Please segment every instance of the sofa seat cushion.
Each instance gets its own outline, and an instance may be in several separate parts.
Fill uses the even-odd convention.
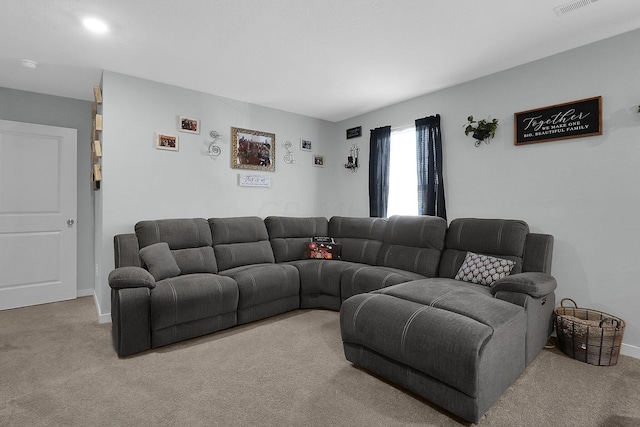
[[[233,278],[238,286],[239,294],[238,309],[242,309],[280,299],[293,296],[298,296],[300,285],[298,270],[294,266],[286,264],[259,264],[234,268],[220,273],[222,275]]]
[[[352,263],[351,266],[345,269],[341,277],[341,297],[343,300],[357,294],[369,292],[397,284],[425,278],[425,276],[412,272],[395,268],[379,266],[372,266],[364,264]]]
[[[431,282],[427,279],[397,285],[367,294],[357,295],[344,301],[341,310],[341,329],[344,342],[365,347],[388,358],[410,367],[453,387],[471,397],[477,396],[494,375],[502,375],[494,370],[504,369],[509,377],[517,376],[524,367],[524,344],[526,325],[526,315],[521,307],[495,299],[474,288],[469,289],[442,281]]]
[[[353,265],[353,263],[336,260],[309,259],[288,262],[299,270],[300,278],[300,294],[315,294],[319,293],[333,296],[340,297],[340,279],[343,272],[348,268]]]
[[[190,274],[167,279],[157,282],[150,295],[151,329],[157,330],[222,314],[235,312],[238,302],[238,288],[234,280],[228,277],[210,274]]]

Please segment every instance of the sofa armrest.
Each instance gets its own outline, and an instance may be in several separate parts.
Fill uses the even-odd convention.
[[[553,292],[557,288],[557,283],[554,277],[544,273],[534,272],[527,272],[507,276],[494,282],[491,288],[491,294],[494,295],[499,292],[510,292],[527,294],[535,298],[539,298],[547,295]]]
[[[131,288],[111,289],[111,296],[112,337],[114,348],[117,354],[121,357],[144,351],[151,348],[150,305],[150,288],[144,287]]]
[[[140,267],[122,267],[114,269],[109,275],[108,280],[109,286],[114,290],[129,288],[140,288],[145,287],[150,289],[155,288],[156,285],[154,277],[146,270]]]

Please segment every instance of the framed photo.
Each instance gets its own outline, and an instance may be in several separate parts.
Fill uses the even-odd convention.
[[[275,134],[260,131],[231,127],[231,143],[232,147],[231,154],[231,167],[241,169],[250,169],[275,172],[275,147],[276,145]]]
[[[197,119],[190,118],[182,116],[179,116],[178,124],[179,126],[179,131],[188,133],[199,134],[200,132],[200,121]]]
[[[311,151],[312,149],[312,141],[303,139],[301,137],[300,144],[300,149],[306,151]]]
[[[314,153],[313,158],[313,165],[317,167],[324,167],[324,156],[320,155],[315,155]]]
[[[178,141],[178,137],[176,136],[169,135],[157,133],[156,136],[156,149],[168,150],[173,151],[178,151],[179,144]]]

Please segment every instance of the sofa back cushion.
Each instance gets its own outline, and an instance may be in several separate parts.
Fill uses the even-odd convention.
[[[381,247],[385,229],[386,220],[379,218],[369,218],[365,217],[359,218],[334,216],[329,221],[329,236],[334,238],[336,242],[342,245],[341,252],[341,259],[345,261],[363,263],[371,265],[375,265]]]
[[[267,230],[276,262],[284,262],[298,260],[304,258],[304,252],[310,239],[314,237],[319,237],[328,236],[328,220],[323,217],[294,217],[270,216],[264,219]]]
[[[140,249],[161,242],[166,242],[182,274],[201,273],[217,273],[218,269],[212,246],[211,232],[206,220],[202,218],[194,218],[190,219],[169,219],[141,221],[135,225],[135,232]]]
[[[392,216],[387,220],[382,245],[376,261],[376,265],[395,268],[413,272],[428,277],[436,277],[438,273],[439,262],[444,245],[447,223],[443,218],[432,216]]]
[[[229,218],[212,218],[208,220],[211,232],[216,260],[220,271],[246,265],[266,263],[274,263],[275,260],[264,221],[258,217],[233,217]]]
[[[440,277],[454,278],[465,258],[467,252],[472,252],[510,260],[516,262],[510,274],[522,273],[523,258],[525,243],[529,230],[527,223],[520,220],[460,218],[452,221],[446,233],[445,248],[441,258],[439,273]]]

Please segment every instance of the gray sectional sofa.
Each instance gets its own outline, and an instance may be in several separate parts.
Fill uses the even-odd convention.
[[[121,357],[301,308],[340,309],[340,324],[346,358],[354,364],[398,384],[469,421],[477,422],[543,347],[551,332],[556,282],[550,274],[553,243],[551,235],[532,233],[524,221],[495,219],[455,219],[448,225],[442,218],[426,216],[394,216],[389,218],[313,217],[306,218],[272,216],[264,219],[256,217],[173,219],[138,222],[133,233],[114,236],[115,268],[108,277],[112,292],[112,332],[114,348]],[[330,236],[341,246],[341,259],[306,259],[304,253],[310,238]],[[488,264],[492,270],[478,269],[478,262]],[[477,280],[491,281],[491,285],[475,284]]]

